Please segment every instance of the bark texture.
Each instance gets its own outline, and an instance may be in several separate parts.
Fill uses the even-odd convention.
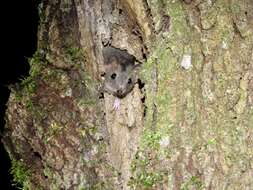
[[[114,190],[143,189],[165,190],[212,189],[252,189],[253,185],[253,40],[253,0],[247,0],[166,0],[54,0],[50,1],[44,0],[40,6],[40,18],[38,50],[30,60],[31,68],[29,77],[23,80],[21,84],[12,86],[6,116],[6,129],[3,141],[13,161],[12,173],[16,176],[16,182],[25,189],[102,189]],[[140,82],[131,93],[120,100],[120,110],[113,109],[114,96],[108,94],[100,95],[99,90],[102,82],[101,75],[104,70],[103,66],[102,47],[110,45],[121,49],[125,49],[143,63]]]

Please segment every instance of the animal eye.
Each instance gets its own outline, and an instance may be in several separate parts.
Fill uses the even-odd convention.
[[[128,80],[128,84],[131,84],[132,83],[132,79],[130,77]]]
[[[112,79],[115,79],[117,75],[115,74],[117,73],[113,73],[111,76]]]

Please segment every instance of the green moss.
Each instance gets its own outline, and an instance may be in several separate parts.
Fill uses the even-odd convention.
[[[32,100],[31,99],[27,99],[26,104],[26,108],[31,111],[34,110],[34,105]]]
[[[237,14],[239,14],[241,10],[241,8],[239,4],[237,3],[239,2],[234,3],[236,2],[233,2],[230,7],[232,12],[232,13]]]
[[[161,138],[161,136],[162,136],[160,132],[152,131],[154,130],[150,130],[146,129],[142,137],[141,146],[145,149],[147,147],[148,147],[153,150],[158,150],[159,148],[159,142]]]
[[[156,132],[156,131],[150,129],[146,129],[143,134],[142,137],[141,142],[140,149],[136,154],[135,158],[132,162],[131,167],[131,171],[133,175],[128,184],[131,187],[137,189],[140,187],[145,188],[150,188],[156,186],[161,183],[163,182],[165,173],[164,167],[163,169],[157,169],[156,166],[159,162],[159,156],[161,155],[165,155],[165,153],[160,146],[160,142],[163,135],[160,131]]]
[[[52,178],[53,175],[50,168],[51,167],[45,166],[43,171],[45,176],[49,177],[47,178]]]
[[[31,171],[30,171],[22,161],[14,160],[12,160],[12,165],[10,173],[13,175],[13,179],[14,185],[18,187],[20,189],[25,190],[29,190],[30,184]]]
[[[130,180],[128,182],[128,186],[132,187],[130,188],[138,189],[139,187],[144,188],[148,188],[153,187],[163,182],[164,176],[164,172],[151,167],[154,160],[150,161],[152,160],[146,155],[145,156],[145,152],[138,152],[136,155],[136,159],[132,162],[131,169],[132,173],[134,174]]]
[[[40,74],[40,71],[41,73],[43,63],[47,63],[46,62],[44,59],[44,54],[42,50],[39,50],[34,53],[33,57],[27,59],[30,65],[29,76],[25,78],[21,79],[20,85],[20,89],[15,93],[16,95],[17,100],[19,101],[23,98],[22,97],[30,98],[35,92],[37,88],[37,82],[36,80]]]
[[[200,178],[196,176],[192,176],[188,181],[182,184],[180,190],[186,190],[195,189],[200,190],[204,189],[204,186]]]
[[[47,63],[46,59],[43,57],[45,57],[45,53],[44,50],[37,50],[32,57],[28,59],[30,66],[31,67],[29,73],[31,77],[35,77],[39,75],[41,71],[43,65],[46,65]]]
[[[24,91],[26,94],[27,95],[31,95],[35,92],[37,85],[36,87],[36,83],[33,78],[33,77],[30,76],[26,78],[21,81],[21,85],[24,89]]]
[[[84,53],[81,48],[77,47],[70,47],[65,50],[66,54],[67,57],[71,59],[70,60],[74,62],[79,61],[84,59],[85,57]]]
[[[86,96],[79,100],[78,102],[78,106],[80,107],[84,107],[96,105],[96,100],[94,96],[86,95]]]
[[[39,19],[39,23],[44,23],[46,19],[45,15],[45,11],[43,9],[43,5],[41,2],[38,6],[38,11]]]
[[[61,132],[65,127],[66,126],[63,126],[55,122],[54,122],[52,123],[51,123],[50,127],[44,137],[44,142],[46,143],[50,141],[53,137]]]
[[[62,2],[61,0],[60,9],[61,11],[65,13],[69,13],[71,9],[72,5],[72,1],[68,0],[63,0]]]
[[[143,171],[145,172],[138,173],[136,178],[133,178],[133,179],[129,181],[128,185],[133,188],[133,187],[138,188],[138,187],[145,188],[150,188],[152,187],[159,182],[161,182],[163,178],[163,176],[159,173],[153,172],[149,172]]]
[[[88,189],[97,190],[107,190],[114,189],[114,187],[111,183],[111,182],[102,181],[94,185],[90,188]]]

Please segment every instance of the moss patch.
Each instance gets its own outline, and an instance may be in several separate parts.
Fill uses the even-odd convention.
[[[13,179],[14,185],[18,187],[20,189],[25,190],[29,190],[30,184],[31,172],[27,167],[22,161],[12,160],[12,165],[10,173],[13,175]]]

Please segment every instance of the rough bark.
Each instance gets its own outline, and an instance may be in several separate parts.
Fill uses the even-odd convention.
[[[12,87],[6,115],[6,130],[3,141],[14,163],[13,171],[14,175],[21,170],[25,175],[18,183],[25,188],[32,189],[139,189],[251,189],[253,185],[253,164],[252,160],[253,140],[253,2],[249,0],[186,0],[182,1],[144,0],[101,0],[97,1],[87,0],[45,1],[40,5],[40,19],[38,50],[30,61],[31,65],[30,76],[20,84]],[[103,66],[102,47],[109,44],[121,49],[125,49],[143,63],[140,84],[135,86],[134,90],[120,101],[120,110],[113,110],[114,97],[106,93],[101,97],[99,91],[102,81]]]

